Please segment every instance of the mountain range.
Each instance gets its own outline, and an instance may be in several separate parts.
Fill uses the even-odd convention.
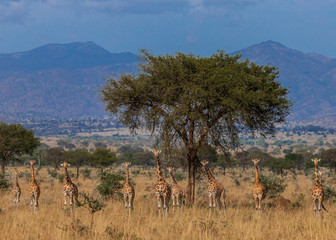
[[[11,121],[30,118],[49,119],[56,118],[60,119],[90,117],[101,117],[105,115],[104,107],[99,98],[99,88],[103,86],[107,78],[126,72],[135,72],[137,68],[137,55],[132,53],[111,53],[93,42],[79,42],[66,44],[50,44],[33,49],[29,51],[6,54],[0,54],[0,121]],[[290,88],[290,98],[294,103],[291,114],[288,119],[294,121],[316,121],[331,118],[336,119],[336,98],[334,93],[336,89],[336,60],[314,53],[304,53],[297,50],[288,48],[278,42],[267,41],[234,52],[259,64],[275,66],[279,68],[279,81],[286,87]]]

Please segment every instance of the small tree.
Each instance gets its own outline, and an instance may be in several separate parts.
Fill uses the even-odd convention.
[[[330,167],[334,168],[335,173],[336,171],[336,149],[331,149],[324,151],[321,155],[321,160],[323,161],[320,163]]]
[[[86,149],[80,148],[82,149],[77,149],[70,151],[68,151],[64,152],[65,157],[66,161],[72,164],[76,167],[76,177],[78,180],[79,174],[79,169],[83,164],[88,163],[92,161],[92,155],[89,153],[87,149]]]
[[[98,199],[83,192],[80,193],[80,194],[83,198],[83,200],[81,201],[77,199],[76,200],[76,206],[79,207],[83,207],[89,210],[91,217],[91,222],[90,227],[91,231],[93,229],[94,219],[94,214],[97,212],[102,210],[106,205],[103,203]]]
[[[39,138],[35,137],[33,130],[28,130],[20,124],[7,124],[3,122],[0,122],[0,152],[1,166],[2,174],[6,173],[5,172],[5,167],[9,160],[21,155],[26,154],[32,154],[35,148],[39,146],[40,142]]]
[[[101,168],[101,173],[103,173],[104,168],[108,166],[117,161],[118,161],[118,159],[115,152],[112,152],[111,150],[103,148],[96,148],[94,152],[92,154],[92,163],[97,166]]]
[[[50,164],[54,165],[55,170],[56,172],[59,168],[60,163],[65,161],[64,151],[58,148],[51,148],[47,150],[46,151],[44,154],[44,160]]]
[[[195,198],[196,174],[196,166],[199,162],[198,152],[201,146],[207,144],[219,148],[224,152],[239,146],[239,133],[243,132],[258,133],[262,136],[276,133],[276,124],[284,122],[292,102],[287,98],[288,90],[277,81],[278,71],[275,67],[267,66],[260,66],[247,60],[242,60],[239,54],[233,56],[220,51],[208,57],[202,57],[191,54],[176,53],[175,55],[155,56],[146,50],[142,50],[140,56],[139,72],[135,74],[122,74],[119,79],[109,79],[102,90],[102,99],[106,104],[106,110],[118,116],[118,120],[133,132],[140,128],[147,128],[151,133],[157,132],[157,141],[163,143],[166,152],[175,147],[186,149],[185,162],[188,167],[188,201],[193,205]]]
[[[100,184],[97,187],[98,192],[104,197],[113,197],[113,196],[117,197],[121,197],[122,195],[120,191],[121,190],[123,186],[120,182],[121,181],[126,179],[122,176],[115,174],[113,174],[104,172],[100,174],[99,179]]]

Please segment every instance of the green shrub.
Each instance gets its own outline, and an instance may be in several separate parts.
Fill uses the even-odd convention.
[[[119,191],[121,190],[123,186],[120,182],[121,181],[126,179],[124,177],[120,175],[104,172],[99,175],[99,180],[100,184],[97,187],[98,192],[104,197],[115,197],[119,198],[122,197],[122,193]]]
[[[59,174],[58,177],[59,182],[62,183],[64,182],[64,179],[65,175],[63,174]]]
[[[83,168],[80,172],[82,175],[84,179],[90,179],[91,177],[91,173],[92,171],[90,169],[86,168],[84,170]]]
[[[174,175],[175,180],[178,181],[183,181],[186,177],[186,175],[185,174],[180,172],[176,172]]]
[[[11,185],[8,181],[3,174],[0,174],[0,190],[7,190]]]
[[[58,174],[56,170],[52,170],[48,169],[48,171],[47,169],[48,173],[51,177],[56,178]]]
[[[280,178],[275,175],[270,176],[260,175],[260,178],[261,182],[265,188],[266,190],[266,194],[268,198],[273,199],[271,198],[276,198],[280,196],[280,194],[284,192],[287,186],[288,185],[284,183],[285,181],[285,179],[284,178]]]
[[[325,186],[324,189],[324,200],[327,200],[331,198],[335,198],[336,196],[336,190],[333,188],[329,186]]]

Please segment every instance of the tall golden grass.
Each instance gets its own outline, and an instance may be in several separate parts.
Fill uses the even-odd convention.
[[[290,172],[286,177],[288,186],[282,195],[294,203],[301,193],[305,196],[299,207],[291,207],[287,209],[270,207],[271,200],[266,200],[262,211],[255,211],[251,195],[254,182],[254,173],[252,169],[244,173],[235,168],[225,176],[216,170],[216,178],[225,186],[227,193],[227,215],[221,214],[210,214],[208,208],[207,195],[206,191],[207,183],[205,176],[197,184],[198,193],[196,202],[193,207],[185,207],[182,213],[176,209],[174,214],[171,207],[167,217],[159,216],[154,192],[156,180],[155,169],[140,169],[139,175],[132,174],[133,167],[131,171],[131,180],[136,183],[135,209],[130,217],[127,213],[121,200],[105,200],[106,207],[94,215],[94,224],[90,229],[91,216],[88,210],[83,208],[75,208],[71,212],[69,207],[65,210],[63,204],[62,184],[55,180],[54,186],[50,181],[46,168],[41,169],[36,177],[41,187],[40,207],[36,212],[29,206],[29,178],[19,178],[22,191],[21,203],[16,206],[13,202],[13,195],[11,191],[2,192],[0,204],[0,239],[145,239],[263,239],[336,239],[336,223],[335,219],[336,207],[330,202],[324,202],[329,212],[324,212],[322,217],[315,217],[311,200],[312,178],[312,173],[307,176],[300,173],[294,181]],[[85,192],[97,197],[99,196],[95,189],[98,183],[97,179],[87,180],[73,178],[73,182],[77,183],[80,192]],[[233,179],[233,170],[240,183],[239,187]],[[180,185],[187,186],[183,180]],[[12,167],[6,170],[12,173]],[[21,171],[30,171],[22,167]]]

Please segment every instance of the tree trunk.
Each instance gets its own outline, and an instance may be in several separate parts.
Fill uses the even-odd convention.
[[[80,166],[77,166],[77,171],[76,175],[78,176],[76,176],[78,180],[79,176],[79,170]]]
[[[226,168],[227,167],[223,166],[223,174],[225,177],[226,173]]]
[[[38,155],[38,165],[40,168],[41,162],[41,155]]]
[[[1,171],[4,176],[5,172],[5,167],[6,163],[5,165],[5,161],[6,160],[2,159],[1,164]]]
[[[196,158],[196,151],[189,151],[188,156],[188,177],[187,196],[187,202],[192,205],[194,204],[195,198],[195,182],[196,166],[195,162]]]

